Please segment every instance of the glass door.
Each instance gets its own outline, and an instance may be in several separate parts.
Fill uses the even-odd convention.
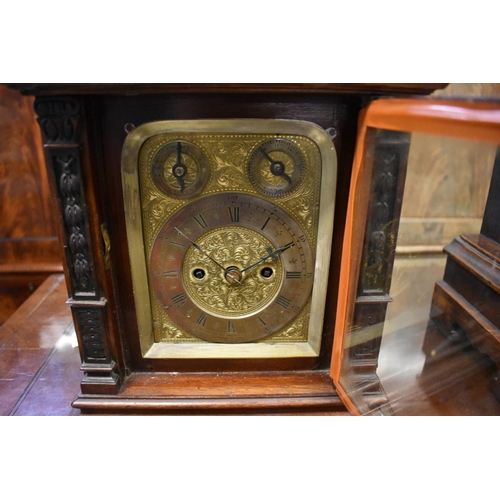
[[[370,104],[362,113],[354,162],[343,248],[338,311],[332,360],[331,375],[338,391],[351,413],[361,415],[500,415],[500,291],[500,101],[413,99],[380,100]]]

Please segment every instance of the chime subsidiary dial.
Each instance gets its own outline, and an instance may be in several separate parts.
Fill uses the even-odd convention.
[[[165,194],[175,198],[186,198],[191,197],[197,194],[202,190],[208,179],[210,171],[206,157],[199,147],[189,142],[182,140],[175,140],[167,143],[160,147],[154,156],[152,162],[152,178],[157,187],[162,190]]]

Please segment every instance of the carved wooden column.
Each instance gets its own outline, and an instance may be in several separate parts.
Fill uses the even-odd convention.
[[[350,365],[353,370],[354,378],[359,379],[357,390],[361,391],[369,406],[375,408],[387,401],[376,372],[388,302],[392,301],[390,290],[397,238],[407,166],[410,140],[410,134],[375,129],[370,132],[366,154],[367,170],[371,170],[371,185],[365,196],[369,196],[367,210],[366,227],[352,324],[350,325],[351,339],[349,350]]]
[[[45,156],[56,212],[60,220],[59,229],[59,240],[61,245],[70,305],[78,338],[84,376],[81,386],[83,393],[114,394],[118,393],[120,378],[116,361],[117,355],[111,348],[109,306],[105,293],[105,284],[101,278],[105,257],[104,252],[96,255],[92,249],[102,248],[102,242],[98,241],[100,233],[100,221],[94,197],[95,182],[92,178],[91,169],[84,166],[90,161],[89,147],[82,101],[71,97],[36,98],[34,106],[43,137]]]

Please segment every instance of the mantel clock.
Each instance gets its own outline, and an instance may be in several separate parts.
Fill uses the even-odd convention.
[[[227,413],[347,413],[330,376],[339,291],[342,251],[359,114],[369,102],[379,97],[427,94],[444,84],[223,84],[219,85],[137,84],[12,84],[22,93],[35,96],[34,105],[43,139],[69,296],[82,362],[81,393],[72,404],[84,413]],[[390,256],[393,249],[385,246],[378,257],[384,262],[373,282],[387,282],[391,273]],[[396,183],[389,185],[387,217],[396,217],[400,208]],[[364,305],[390,300],[381,295],[364,297],[353,313],[359,322],[365,321]],[[363,353],[363,374],[373,374],[376,367],[377,345]],[[389,167],[398,172],[405,160],[403,142]]]

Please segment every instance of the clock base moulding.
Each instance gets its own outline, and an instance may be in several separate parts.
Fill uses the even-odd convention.
[[[127,378],[120,393],[115,396],[90,394],[82,394],[74,401],[73,406],[88,414],[122,413],[135,414],[145,413],[172,414],[219,413],[279,413],[283,412],[300,413],[324,413],[347,414],[347,410],[337,394],[327,371],[312,372],[226,373],[217,374],[141,373],[136,373]]]

